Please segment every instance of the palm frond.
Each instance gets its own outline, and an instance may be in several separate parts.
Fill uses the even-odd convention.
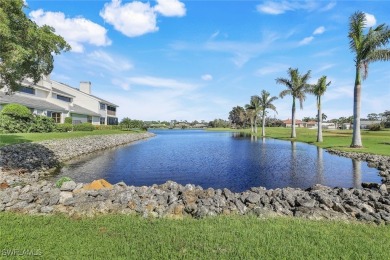
[[[285,85],[287,87],[291,89],[293,88],[292,85],[293,85],[291,81],[287,79],[283,78],[277,78],[276,81],[277,84]]]
[[[381,61],[389,61],[390,59],[390,49],[378,49],[373,51],[368,55],[367,60],[368,62]]]
[[[288,95],[292,95],[292,91],[290,89],[286,89],[286,90],[281,91],[279,95],[280,98],[283,98]]]

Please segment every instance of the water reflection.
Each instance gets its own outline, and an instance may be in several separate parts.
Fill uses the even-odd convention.
[[[361,177],[361,161],[353,159],[352,160],[353,178],[354,180],[353,185],[354,183],[354,188],[361,188],[361,182],[362,184]]]
[[[317,173],[316,180],[318,184],[324,184],[324,171],[323,154],[323,148],[319,147],[317,147]]]

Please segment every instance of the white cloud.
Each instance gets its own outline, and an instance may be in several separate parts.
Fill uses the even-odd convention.
[[[218,31],[214,32],[210,37],[209,40],[212,40],[216,38],[220,33],[220,31]]]
[[[283,64],[279,64],[279,63],[277,64],[270,64],[257,70],[255,73],[255,75],[259,76],[263,76],[280,72],[285,71],[289,68],[289,65]]]
[[[124,90],[126,90],[126,91],[130,89],[130,84],[122,80],[118,79],[112,79],[111,83],[112,81],[112,85],[113,84],[120,87]]]
[[[325,27],[323,26],[319,26],[321,27],[316,28],[314,32],[313,31],[313,35],[317,35],[321,34],[325,32]]]
[[[298,45],[306,45],[310,43],[314,38],[313,36],[308,36],[310,37],[306,37],[298,43],[300,44]]]
[[[73,52],[84,52],[84,44],[86,43],[97,46],[106,46],[111,44],[111,40],[107,36],[107,30],[103,27],[91,21],[81,17],[73,18],[66,18],[63,12],[46,12],[41,9],[33,11],[28,14],[32,20],[41,26],[46,24],[55,28],[57,34],[61,35],[72,47]]]
[[[330,3],[321,9],[320,11],[324,11],[322,12],[327,11],[328,11],[332,9],[336,6],[336,2],[332,2]]]
[[[157,13],[158,13],[164,16],[171,17],[175,16],[180,17],[184,16],[186,13],[185,5],[177,0],[157,0],[157,5],[151,6],[149,2],[144,3],[139,1],[135,1],[123,4],[121,0],[112,0],[110,3],[106,3],[100,12],[100,16],[108,23],[114,26],[115,29],[120,32],[129,37],[135,37],[158,31],[159,27],[157,25]]]
[[[278,2],[272,1],[266,1],[256,7],[258,12],[274,15],[277,15],[282,14],[288,11],[294,11],[299,10],[312,11],[317,9],[320,8],[320,3],[313,1],[308,0],[306,1],[282,1]]]
[[[155,12],[149,3],[144,3],[136,1],[124,4],[124,5],[121,4],[121,0],[112,0],[112,3],[105,3],[103,10],[101,10],[100,15],[106,22],[114,26],[114,28],[125,35],[129,37],[134,37],[149,33],[158,31],[156,16]]]
[[[89,53],[87,56],[86,62],[95,66],[101,67],[112,72],[116,72],[125,71],[132,69],[134,67],[132,63],[120,57],[115,56],[103,51],[100,50]]]
[[[178,81],[175,79],[167,78],[163,78],[147,76],[142,76],[144,77],[133,77],[127,78],[128,82],[133,85],[150,86],[150,87],[161,88],[171,89],[182,90],[188,90],[195,89],[197,86],[193,84]]]
[[[371,27],[375,25],[376,25],[376,19],[374,15],[367,13],[365,13],[366,21],[366,27]]]
[[[201,76],[201,79],[205,81],[211,81],[213,79],[212,75],[208,74],[205,74]]]
[[[181,2],[177,0],[156,0],[158,4],[153,7],[155,11],[160,13],[164,16],[171,17],[175,16],[180,17],[184,16],[186,13],[186,9],[184,3]]]

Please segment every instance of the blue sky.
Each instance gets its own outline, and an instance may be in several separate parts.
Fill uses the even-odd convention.
[[[298,68],[303,73],[312,70],[312,83],[325,74],[332,83],[323,99],[323,111],[329,119],[352,115],[354,72],[353,54],[349,49],[348,30],[349,16],[358,10],[366,13],[369,25],[373,26],[383,23],[390,24],[390,1],[181,1],[175,0],[141,1],[100,0],[52,1],[27,0],[26,14],[39,25],[49,24],[72,45],[72,51],[55,57],[55,67],[51,76],[55,80],[77,87],[80,81],[92,81],[92,93],[119,105],[118,114],[120,118],[127,117],[145,120],[212,120],[216,118],[227,119],[231,107],[248,103],[251,95],[259,94],[264,89],[276,96],[285,88],[275,83],[276,77],[287,77],[287,68]],[[390,109],[390,62],[370,64],[368,79],[363,82],[362,99],[362,118],[369,113],[379,113]],[[282,119],[291,118],[291,96],[275,101],[278,113],[276,117]],[[309,96],[305,101],[303,110],[297,110],[297,118],[316,115],[315,98]]]

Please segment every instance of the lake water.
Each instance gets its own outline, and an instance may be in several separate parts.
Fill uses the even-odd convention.
[[[153,130],[158,136],[145,140],[85,156],[70,163],[61,170],[60,174],[54,177],[68,176],[78,182],[89,182],[93,180],[103,178],[112,183],[123,181],[127,184],[137,186],[159,184],[172,180],[184,185],[189,183],[202,186],[204,188],[226,188],[239,193],[252,187],[262,186],[268,188],[296,187],[305,189],[317,183],[333,187],[360,187],[362,182],[382,182],[377,169],[368,167],[367,163],[329,154],[324,150],[315,146],[297,142],[284,141],[273,139],[257,139],[230,132],[211,132],[200,130]]]

